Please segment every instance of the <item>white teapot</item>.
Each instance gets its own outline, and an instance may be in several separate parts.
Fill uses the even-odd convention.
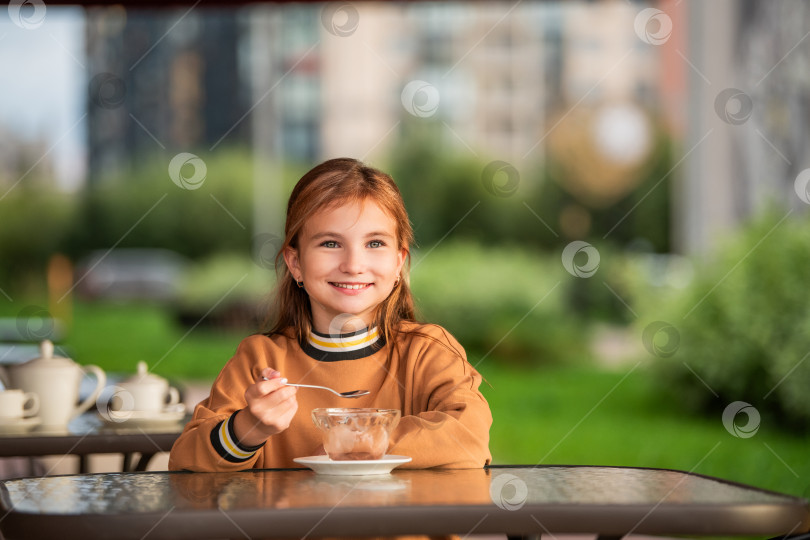
[[[66,426],[71,419],[89,409],[95,402],[106,383],[106,375],[102,369],[94,365],[80,365],[67,358],[54,356],[54,344],[47,339],[40,344],[41,357],[19,364],[6,367],[11,387],[21,389],[25,392],[33,392],[39,396],[39,416],[43,426],[60,427]],[[92,393],[77,405],[81,381],[85,374],[93,374],[96,379],[96,386]]]

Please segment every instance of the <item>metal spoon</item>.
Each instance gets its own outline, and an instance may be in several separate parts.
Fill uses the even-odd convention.
[[[336,395],[345,398],[356,398],[367,395],[370,393],[368,390],[356,390],[345,392],[339,392],[333,389],[326,387],[322,386],[291,383],[288,382],[284,385],[291,386],[300,387],[321,389],[329,391]],[[265,380],[270,380],[265,377],[261,377]]]
[[[339,392],[330,388],[322,386],[299,384],[290,383],[286,383],[287,386],[292,386],[310,388],[315,388],[320,389],[327,390],[338,396],[345,398],[355,398],[370,394],[369,390],[356,390],[345,392]]]

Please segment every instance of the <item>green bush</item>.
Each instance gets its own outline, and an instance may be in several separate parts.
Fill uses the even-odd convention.
[[[510,186],[505,166],[488,188],[485,179],[489,163],[498,157],[451,152],[443,137],[453,136],[443,127],[422,122],[404,124],[403,142],[383,168],[391,172],[401,189],[414,227],[417,245],[426,250],[447,240],[471,242],[493,247],[510,246],[545,253],[559,271],[560,252],[573,240],[587,241],[598,249],[603,262],[598,273],[591,279],[568,278],[561,290],[568,312],[580,319],[605,321],[611,324],[626,324],[634,318],[633,312],[622,303],[627,289],[623,251],[634,245],[657,253],[667,252],[669,248],[671,141],[660,129],[656,130],[654,149],[641,174],[640,183],[622,198],[603,208],[588,208],[562,187],[565,172],[556,165],[551,154],[544,164],[523,164],[517,172],[515,184]],[[573,208],[583,222],[581,231],[566,230],[561,223],[571,223],[570,212]],[[508,305],[498,309],[518,319],[525,313],[518,304],[513,313]]]
[[[254,156],[247,149],[225,148],[212,153],[198,152],[206,167],[205,179],[192,189],[184,189],[173,182],[169,174],[170,153],[160,153],[141,157],[133,168],[115,167],[75,194],[62,193],[47,184],[48,179],[38,182],[24,181],[0,197],[0,286],[5,290],[20,294],[25,287],[34,295],[43,288],[46,263],[53,254],[59,252],[77,260],[94,250],[106,250],[114,247],[166,248],[195,259],[201,259],[218,252],[238,252],[250,257],[254,232]],[[305,169],[298,163],[286,163],[278,177],[266,177],[267,184],[281,185],[279,200],[261,201],[264,213],[276,213],[276,221],[282,223],[287,194]],[[184,176],[192,176],[191,164],[180,170]]]
[[[443,325],[457,338],[468,351],[473,362],[490,354],[515,362],[543,364],[581,360],[586,355],[587,330],[580,325],[567,304],[566,289],[574,278],[566,273],[556,257],[552,258],[516,248],[485,248],[478,244],[446,242],[432,251],[414,253],[411,284],[420,314],[425,320]]]
[[[268,309],[269,294],[275,283],[275,271],[243,254],[222,252],[195,262],[184,277],[178,300],[172,307],[177,318],[187,326],[203,324],[221,329],[241,330],[247,333],[258,331]]]
[[[722,409],[735,400],[748,402],[773,420],[796,426],[810,427],[810,360],[810,304],[807,300],[807,270],[810,265],[810,221],[807,217],[783,219],[784,214],[770,214],[751,223],[725,245],[713,260],[699,269],[691,286],[661,312],[661,319],[676,329],[678,341],[676,351],[665,351],[655,370],[663,387],[673,391],[678,401],[702,410]]]
[[[643,168],[638,185],[623,197],[604,207],[595,207],[584,204],[564,188],[567,171],[555,160],[555,156],[550,153],[540,175],[539,184],[541,188],[529,203],[533,209],[559,232],[562,215],[568,209],[576,207],[590,219],[590,229],[585,240],[607,242],[623,248],[641,242],[657,253],[670,252],[671,196],[673,157],[673,141],[662,128],[657,126],[654,132],[653,149]]]
[[[37,291],[42,289],[47,262],[51,255],[61,250],[67,233],[76,214],[75,200],[71,195],[59,193],[52,189],[38,189],[22,184],[7,193],[0,205],[0,287],[8,291],[15,289],[30,289]],[[36,279],[36,284],[29,283]]]
[[[168,167],[170,158],[163,155],[145,159],[136,170],[100,179],[98,184],[88,187],[83,194],[83,203],[71,237],[70,250],[77,257],[92,249],[106,249],[112,246],[166,248],[194,258],[225,250],[250,252],[252,229],[252,160],[249,153],[237,150],[226,150],[208,155],[202,153],[199,157],[204,161],[207,171],[204,181],[195,189],[183,189],[175,184],[169,176]],[[183,173],[191,175],[193,171]]]
[[[510,180],[504,168],[486,187],[487,165],[500,159],[498,155],[472,155],[465,151],[454,151],[446,139],[458,142],[444,126],[426,122],[404,122],[401,144],[382,168],[391,173],[401,190],[413,224],[418,245],[429,246],[441,241],[451,230],[454,239],[473,240],[488,245],[516,244],[549,250],[561,249],[560,244],[576,239],[610,244],[623,248],[631,244],[642,242],[658,253],[669,251],[673,143],[661,127],[656,126],[652,151],[640,174],[639,183],[623,197],[604,207],[589,207],[564,189],[566,173],[550,151],[544,163],[527,162],[512,171],[517,174]],[[587,222],[582,234],[570,232],[577,237],[568,238],[561,223],[571,209],[577,209]]]
[[[443,128],[434,126],[407,124],[406,135],[387,165],[381,167],[391,174],[400,188],[411,220],[418,246],[430,246],[444,239],[452,230],[453,239],[464,239],[489,244],[501,243],[505,241],[516,242],[524,239],[515,232],[535,231],[540,224],[521,204],[521,196],[498,197],[486,191],[481,176],[487,162],[448,151],[440,136]],[[524,191],[531,182],[524,179],[520,184]]]

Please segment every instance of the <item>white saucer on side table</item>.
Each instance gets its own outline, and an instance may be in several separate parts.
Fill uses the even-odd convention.
[[[103,412],[99,412],[99,416],[108,426],[119,427],[139,427],[143,428],[154,427],[166,427],[180,422],[186,417],[186,407],[182,404],[178,404],[167,407],[161,411],[118,410],[120,411],[110,410]]]
[[[35,417],[17,418],[0,418],[0,435],[21,434],[28,432],[41,424],[41,418],[33,416]]]

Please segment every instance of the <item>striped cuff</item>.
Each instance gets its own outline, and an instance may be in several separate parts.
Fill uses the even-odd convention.
[[[213,448],[222,458],[229,462],[236,463],[244,462],[252,458],[258,449],[260,449],[265,443],[252,447],[248,447],[240,444],[236,436],[233,425],[235,416],[240,411],[236,411],[228,419],[221,422],[211,431],[210,437]]]

